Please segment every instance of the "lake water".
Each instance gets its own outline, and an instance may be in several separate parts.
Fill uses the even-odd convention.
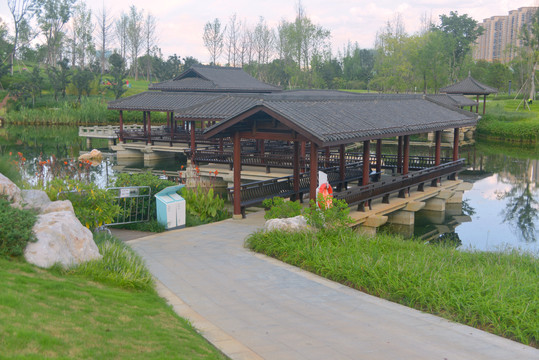
[[[511,247],[539,254],[539,147],[527,147],[492,144],[479,142],[474,146],[461,149],[461,156],[467,158],[467,169],[458,177],[473,184],[472,189],[464,193],[462,206],[449,206],[445,214],[422,211],[417,213],[415,226],[406,232],[413,231],[414,235],[432,240],[444,239],[456,242],[462,249],[495,250]],[[26,180],[36,183],[35,174],[39,169],[36,162],[54,157],[61,162],[77,158],[81,151],[86,151],[85,139],[79,138],[77,127],[35,128],[30,127],[9,126],[0,129],[0,155],[7,155],[11,152],[14,158],[19,151],[27,160],[24,168]],[[79,170],[74,176],[84,176],[103,187],[112,185],[116,174],[126,168],[118,164],[112,153],[102,163]],[[179,170],[184,159],[161,161],[154,166],[159,170]],[[432,149],[418,147],[412,149],[411,154],[424,155],[432,155]],[[94,141],[94,146],[107,153],[107,141]],[[144,169],[143,163],[129,164],[129,168]],[[444,149],[442,156],[450,156],[452,149]],[[390,146],[383,150],[395,152]]]

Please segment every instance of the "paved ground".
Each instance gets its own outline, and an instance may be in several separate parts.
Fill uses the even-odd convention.
[[[370,296],[244,249],[243,240],[263,223],[262,213],[249,215],[246,220],[230,220],[204,226],[168,232],[130,241],[130,245],[142,256],[157,279],[160,293],[167,298],[180,315],[189,319],[205,337],[233,359],[446,359],[539,359],[539,350],[402,306]]]

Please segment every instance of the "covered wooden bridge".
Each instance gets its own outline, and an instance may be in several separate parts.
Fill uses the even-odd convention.
[[[268,195],[263,189],[265,184],[256,185],[254,193],[259,190],[258,199],[281,195],[297,198],[304,192],[308,192],[310,198],[314,198],[318,184],[318,171],[326,156],[336,149],[338,156],[338,166],[329,169],[334,176],[330,176],[330,182],[343,190],[334,196],[345,200],[351,205],[368,206],[371,200],[378,197],[386,197],[397,190],[403,197],[409,188],[416,185],[421,188],[427,183],[434,184],[444,176],[454,176],[463,164],[458,155],[459,127],[476,125],[477,118],[475,114],[453,107],[445,106],[427,99],[421,95],[364,95],[344,96],[337,92],[305,92],[285,93],[253,97],[242,95],[229,96],[226,101],[215,107],[211,102],[179,112],[177,117],[202,118],[223,108],[233,114],[205,130],[205,139],[232,138],[233,152],[234,186],[232,191],[235,215],[239,215],[254,199],[242,199],[253,189],[248,184],[241,184],[242,140],[250,140],[264,144],[269,141],[292,144],[290,152],[285,155],[292,161],[293,175],[286,180],[289,187],[281,187],[276,183],[268,187],[274,192]],[[410,160],[410,135],[431,131],[436,133],[436,154],[427,167],[412,166],[418,162]],[[454,129],[456,142],[452,158],[442,161],[440,148],[441,132],[445,129]],[[398,137],[398,153],[393,163],[382,155],[382,138]],[[358,142],[363,143],[361,156],[351,163],[347,161],[346,146]],[[381,178],[372,174],[380,174],[383,167],[395,167],[400,174],[390,181],[370,182]],[[301,170],[302,144],[309,144],[309,156],[305,158],[306,166],[304,175]],[[357,179],[361,185],[350,189],[343,185]],[[371,141],[376,141],[374,155],[371,155]],[[260,145],[259,149],[262,154],[266,152]],[[252,103],[246,100],[253,99]]]

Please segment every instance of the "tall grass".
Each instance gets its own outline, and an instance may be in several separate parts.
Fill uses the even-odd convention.
[[[148,291],[152,290],[154,285],[153,279],[143,260],[130,248],[118,239],[102,234],[94,236],[96,243],[103,258],[99,260],[90,261],[68,270],[68,273],[83,276],[92,280],[124,288]]]
[[[497,253],[467,252],[451,248],[428,245],[415,241],[406,241],[391,235],[379,235],[374,238],[361,237],[350,230],[339,229],[322,233],[306,232],[291,233],[285,232],[257,232],[247,239],[246,245],[255,250],[341,283],[377,296],[531,345],[539,346],[539,289],[539,260],[531,255],[510,251]]]
[[[522,110],[517,112],[515,110],[518,104],[517,100],[505,100],[491,105],[487,114],[482,117],[477,126],[477,134],[483,137],[492,138],[497,140],[510,141],[515,141],[531,143],[536,143],[539,139],[539,110],[536,104],[532,104],[532,111]]]

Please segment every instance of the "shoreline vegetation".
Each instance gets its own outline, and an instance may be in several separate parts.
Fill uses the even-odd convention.
[[[246,241],[246,247],[269,256],[366,293],[467,325],[535,347],[539,349],[539,302],[537,298],[539,291],[539,260],[533,255],[512,250],[501,252],[462,251],[449,246],[437,245],[428,245],[416,240],[406,240],[389,234],[380,234],[373,238],[361,236],[348,229],[334,229],[322,231],[286,232],[281,231],[259,232],[252,234]]]

